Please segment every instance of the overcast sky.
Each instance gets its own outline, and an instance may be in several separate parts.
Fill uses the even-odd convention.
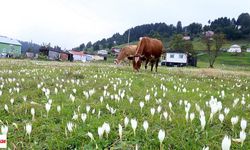
[[[213,20],[217,18],[226,16],[232,18],[237,18],[242,12],[250,12],[250,0],[165,0],[0,0],[0,16],[1,20],[0,25],[0,35],[2,35],[26,41],[32,41],[39,44],[49,42],[53,45],[58,45],[67,49],[78,46],[82,43],[86,43],[90,41],[94,42],[103,38],[107,38],[118,32],[122,34],[128,29],[135,26],[150,23],[163,22],[176,25],[177,21],[182,21],[182,25],[185,26],[193,22],[198,22],[206,25],[209,19]]]

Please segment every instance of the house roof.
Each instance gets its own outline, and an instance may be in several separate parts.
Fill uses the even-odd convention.
[[[235,44],[230,47],[231,48],[240,48],[240,46],[236,44]]]
[[[78,55],[83,56],[84,55],[83,51],[78,51],[72,50],[68,52],[74,55]]]
[[[59,53],[72,54],[67,51],[62,50],[58,49],[49,49],[49,51],[57,52]]]
[[[0,36],[0,43],[3,43],[16,45],[20,45],[22,44],[17,41],[17,40],[3,36]]]

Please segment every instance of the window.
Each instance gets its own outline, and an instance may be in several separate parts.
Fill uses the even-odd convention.
[[[183,58],[183,54],[179,54],[179,58],[182,59]]]
[[[174,58],[174,54],[170,54],[170,58]]]

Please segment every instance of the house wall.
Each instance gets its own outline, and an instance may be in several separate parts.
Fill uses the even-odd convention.
[[[229,51],[227,52],[241,52],[241,48],[231,48],[227,50]]]
[[[6,53],[11,54],[13,54],[15,56],[20,56],[21,54],[21,45],[15,45],[4,43],[0,43],[0,55],[3,54],[8,54]]]
[[[86,61],[86,57],[79,55],[73,55],[74,62],[75,61]]]
[[[67,61],[68,59],[68,54],[62,53],[60,53],[60,59],[63,61]]]
[[[187,63],[187,54],[183,53],[166,53],[166,62],[181,63]],[[171,55],[175,56],[173,57],[175,58],[171,58]],[[180,58],[180,55],[184,56],[182,57],[184,58]]]
[[[30,52],[26,52],[26,57],[29,58],[34,58],[35,54],[34,56],[34,53]]]
[[[49,51],[49,55],[48,56],[49,60],[59,60],[59,53],[54,51]]]

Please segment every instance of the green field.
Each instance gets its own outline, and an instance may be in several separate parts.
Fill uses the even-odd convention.
[[[216,59],[214,66],[216,68],[218,68],[228,70],[245,70],[250,71],[250,53],[244,52],[246,53],[234,54],[235,53],[222,52]],[[204,54],[198,56],[198,67],[202,68],[207,67],[209,66],[208,59],[208,55],[204,53]]]
[[[219,65],[216,69],[200,68],[169,68],[160,66],[157,73],[142,69],[137,73],[133,72],[132,68],[127,66],[115,66],[111,63],[78,63],[22,60],[0,59],[0,126],[8,125],[8,148],[13,149],[136,149],[160,149],[158,134],[161,129],[166,133],[162,144],[161,149],[201,149],[206,146],[212,149],[221,149],[221,142],[226,134],[234,139],[239,137],[241,129],[240,123],[242,118],[246,119],[249,125],[250,119],[250,72],[232,65],[233,69],[223,70]],[[249,126],[245,131],[247,136],[242,147],[240,143],[232,142],[231,149],[250,149]],[[106,122],[111,127],[108,136],[104,134],[100,139],[97,130]],[[213,114],[213,119],[209,119],[212,105],[208,105],[209,102],[223,106]],[[203,131],[200,122],[201,109],[204,111],[206,123]],[[26,132],[25,127],[27,123],[33,124],[30,136]],[[131,125],[131,119],[137,119],[137,127],[134,133]],[[230,119],[235,116],[239,117],[238,123],[232,126]],[[144,121],[148,122],[149,126],[146,134],[143,126]],[[224,114],[225,118],[222,124],[218,118],[219,114]],[[186,113],[184,109],[191,106],[188,112],[188,120],[186,120]],[[122,128],[122,138],[119,137],[119,123]],[[223,110],[228,107],[231,111],[226,115]],[[192,123],[189,116],[192,112],[195,116]],[[44,106],[49,103],[51,107],[47,112]],[[73,125],[72,130],[66,126],[70,121]],[[31,108],[35,109],[35,114],[32,120]],[[125,116],[130,120],[125,128]],[[92,133],[94,140],[89,139],[88,132]],[[86,115],[86,121],[82,120],[81,115]],[[61,106],[61,112],[57,111],[57,106]],[[145,99],[145,95],[150,95],[149,100]],[[144,103],[144,107],[140,108],[140,102]],[[200,110],[196,109],[199,104]],[[23,97],[27,97],[26,102]],[[8,110],[4,109],[7,105]]]

